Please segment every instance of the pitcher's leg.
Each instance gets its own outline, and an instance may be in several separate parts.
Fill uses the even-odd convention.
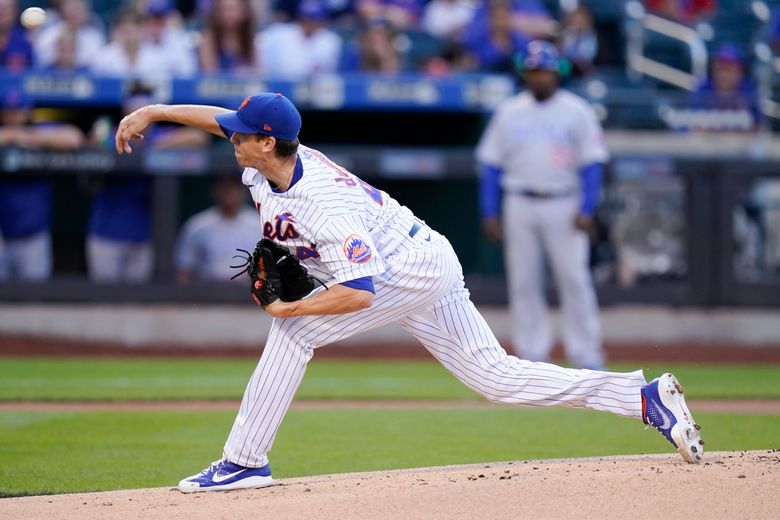
[[[419,263],[427,266],[430,275],[414,277],[410,274],[406,279],[410,286],[388,285],[379,279],[375,285],[376,291],[372,308],[342,315],[306,316],[274,321],[261,359],[247,386],[238,415],[224,449],[225,458],[241,466],[260,467],[268,463],[266,454],[271,448],[277,431],[301,381],[307,364],[316,348],[392,322],[431,305],[440,298],[459,276],[459,265],[449,260],[455,256],[448,244],[441,244],[447,250],[441,254],[434,251],[425,251],[408,255],[405,262],[391,268],[390,275],[399,276],[405,267]]]
[[[527,361],[506,354],[485,322],[471,302],[461,293],[452,293],[432,309],[402,320],[402,325],[423,343],[430,352],[451,372],[465,384],[491,401],[530,406],[548,406],[557,405],[589,408],[640,419],[642,414],[640,389],[646,384],[641,370],[628,373],[617,373],[563,368],[551,364]]]
[[[284,328],[274,322],[259,362],[245,390],[238,414],[224,448],[224,457],[234,463],[248,467],[262,467],[268,463],[266,453],[270,448],[283,418],[304,375],[307,363],[313,357],[313,349],[289,336]]]

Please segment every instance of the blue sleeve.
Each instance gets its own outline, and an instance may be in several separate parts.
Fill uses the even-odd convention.
[[[780,38],[780,7],[775,7],[772,12],[770,20],[770,38],[775,39]]]
[[[486,164],[480,164],[481,175],[480,182],[480,211],[482,218],[486,218],[498,216],[500,212],[500,193],[501,195],[500,181],[503,171],[500,167]]]
[[[372,293],[376,293],[375,292],[373,281],[371,276],[367,276],[340,283],[343,285],[355,289],[368,291]]]
[[[580,170],[580,174],[582,181],[582,191],[583,193],[580,212],[586,215],[593,215],[597,206],[603,174],[603,165],[600,163],[593,163],[584,167]]]
[[[515,0],[513,3],[513,11],[516,13],[521,13],[545,16],[549,17],[550,15],[548,11],[542,2],[538,0]]]

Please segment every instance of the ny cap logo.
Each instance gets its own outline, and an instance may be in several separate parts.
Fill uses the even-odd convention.
[[[246,97],[242,102],[238,108],[238,110],[240,110],[244,108],[249,102],[251,98],[250,97]]]

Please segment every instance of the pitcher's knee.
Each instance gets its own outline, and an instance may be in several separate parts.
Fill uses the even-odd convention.
[[[487,401],[494,403],[505,404],[515,402],[516,400],[517,391],[515,389],[511,390],[503,390],[489,389],[491,390],[478,391]]]

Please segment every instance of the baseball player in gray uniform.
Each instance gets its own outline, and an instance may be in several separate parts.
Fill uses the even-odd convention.
[[[506,354],[469,298],[458,260],[448,240],[383,191],[377,190],[318,151],[302,145],[297,138],[302,119],[295,106],[281,94],[265,93],[247,98],[236,111],[200,105],[149,105],[123,118],[115,138],[118,153],[131,153],[131,144],[152,121],[167,121],[191,126],[231,139],[238,163],[244,168],[242,178],[256,203],[263,237],[289,249],[326,286],[301,299],[287,302],[280,299],[265,302],[263,309],[274,317],[260,360],[247,386],[238,413],[220,459],[178,484],[182,493],[263,487],[273,483],[268,456],[278,429],[315,351],[322,346],[395,321],[413,335],[459,380],[491,401],[528,406],[563,406],[591,408],[641,420],[658,428],[690,463],[700,460],[699,436],[676,380],[670,373],[647,384],[641,371],[618,373],[563,368],[551,364],[526,361]]]
[[[548,361],[553,345],[544,292],[544,259],[545,253],[555,277],[561,304],[564,345],[568,359],[578,367],[600,369],[604,365],[597,303],[588,266],[589,252],[588,231],[596,206],[602,174],[602,165],[608,158],[601,128],[594,112],[587,102],[572,93],[558,88],[560,62],[556,48],[548,42],[534,41],[529,44],[527,53],[518,60],[527,89],[499,106],[481,138],[476,153],[482,171],[480,197],[484,233],[490,241],[503,240],[511,316],[513,325],[512,341],[515,351],[524,358],[535,361]],[[503,191],[503,208],[498,199]]]

